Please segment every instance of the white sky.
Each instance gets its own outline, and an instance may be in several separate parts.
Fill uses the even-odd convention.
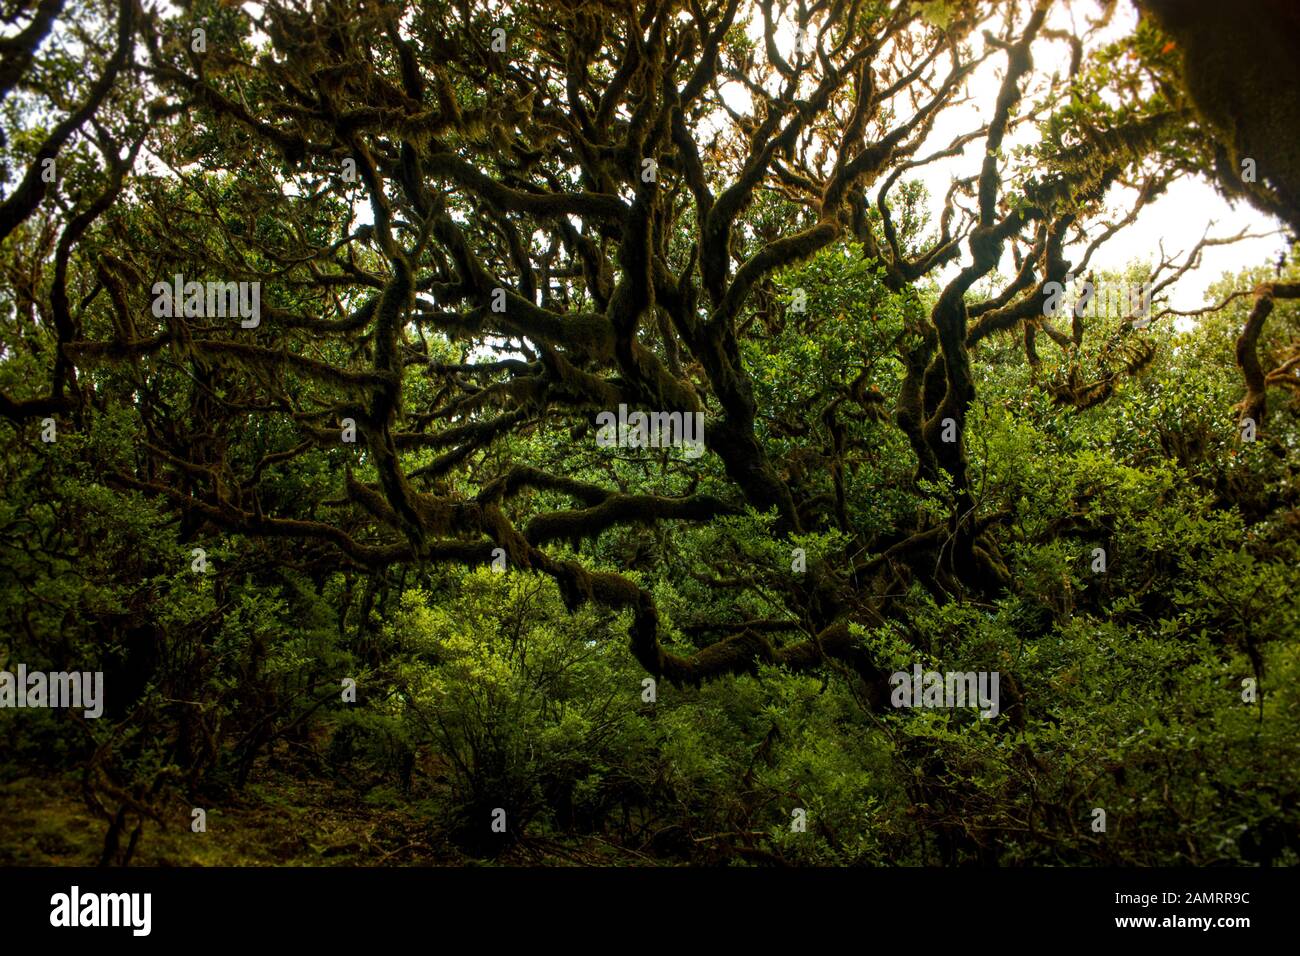
[[[1255,234],[1275,233],[1280,224],[1245,203],[1229,204],[1204,179],[1188,176],[1171,184],[1164,193],[1145,207],[1134,221],[1097,249],[1089,263],[1089,270],[1118,270],[1135,261],[1159,262],[1162,254],[1180,263],[1213,221],[1210,237],[1226,237],[1246,231]],[[1224,273],[1275,260],[1286,244],[1283,237],[1276,234],[1223,246],[1211,246],[1203,250],[1200,267],[1190,270],[1164,294],[1168,305],[1184,311],[1204,306],[1206,289]],[[931,133],[912,158],[919,159],[948,147],[957,136],[975,130],[991,119],[1007,60],[1005,53],[996,52],[969,77],[964,90],[968,101],[942,110]],[[952,180],[972,176],[980,170],[984,140],[979,137],[966,145],[961,155],[936,162],[904,174],[903,180],[919,179],[928,189],[931,226],[936,230],[944,199]],[[1070,47],[1065,41],[1040,36],[1033,45],[1034,68],[1022,85],[1025,104],[1042,91],[1033,85],[1057,73],[1064,77],[1069,71]],[[1101,10],[1093,0],[1054,5],[1044,27],[1080,35]],[[1139,18],[1130,0],[1120,0],[1110,25],[1088,44],[1091,50],[1132,32]],[[1106,212],[1097,223],[1115,221],[1131,210],[1136,191],[1116,184],[1105,199]],[[796,43],[795,25],[788,19],[776,22],[775,38],[782,55],[793,60]],[[1004,154],[1038,140],[1033,124],[1024,124],[1009,133],[1003,145]],[[751,112],[750,97],[737,83],[722,88],[729,105],[739,112]],[[758,13],[750,23],[749,34],[757,43],[763,43],[763,21]],[[940,282],[954,274],[969,258],[965,255],[938,272]],[[1084,255],[1085,244],[1067,246],[1066,257],[1078,265]],[[1004,276],[1014,272],[1009,247],[1000,268]],[[1031,3],[1022,0],[1019,22],[1025,22]],[[950,64],[945,55],[936,63],[941,77]],[[873,202],[881,182],[868,191]],[[896,109],[905,103],[903,96],[894,99]],[[982,52],[983,40],[975,40],[976,52]],[[991,24],[997,33],[1001,22],[999,18]],[[1008,182],[1004,194],[1015,185]]]
[[[1203,178],[1188,176],[1171,183],[1166,192],[1145,207],[1131,224],[1098,248],[1089,264],[1090,270],[1120,269],[1135,260],[1159,262],[1161,242],[1166,256],[1190,250],[1212,222],[1211,237],[1227,237],[1245,230],[1257,234],[1274,232],[1280,225],[1245,202],[1230,206]],[[1205,290],[1225,273],[1276,259],[1286,242],[1279,234],[1204,249],[1200,267],[1190,271],[1167,292],[1170,306],[1187,311],[1205,305]],[[1006,64],[1006,54],[996,53],[973,74],[969,84],[970,102],[943,112],[931,136],[917,153],[918,158],[947,146],[956,135],[972,130],[990,119]],[[916,174],[931,192],[932,218],[937,222],[940,206],[953,177],[969,176],[978,171],[982,159],[983,139],[967,144],[962,156],[923,167]],[[1040,38],[1033,46],[1034,75],[1068,74],[1070,53],[1066,42]],[[1086,29],[1086,19],[1097,15],[1096,4],[1087,1],[1055,6],[1045,26],[1075,32]],[[1103,43],[1132,32],[1138,18],[1130,0],[1120,0],[1112,22],[1098,41]],[[1136,192],[1116,184],[1106,198],[1105,222],[1119,219],[1132,208]],[[1009,134],[1003,152],[1036,140],[1036,130],[1026,124]],[[1077,263],[1083,258],[1083,245],[1067,248],[1066,257]],[[1003,273],[1011,272],[1009,253],[1004,260]]]

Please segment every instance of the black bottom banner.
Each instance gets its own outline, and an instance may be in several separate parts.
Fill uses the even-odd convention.
[[[1276,934],[1293,919],[1300,882],[1295,869],[1137,870],[997,870],[531,869],[482,867],[465,869],[0,869],[7,941],[49,936],[113,937],[128,945],[147,940],[197,944],[275,941],[333,944],[374,942],[377,933],[416,936],[437,926],[437,937],[460,942],[589,938],[608,942],[681,933],[712,935],[727,943],[750,938],[771,944],[775,933],[806,933],[810,925],[859,924],[859,931],[878,941],[904,933],[954,933],[951,942],[1041,930],[1071,939],[1204,940],[1218,945],[1263,930]]]

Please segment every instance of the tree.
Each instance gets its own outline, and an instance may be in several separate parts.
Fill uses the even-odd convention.
[[[1164,34],[1148,19],[1131,35],[1102,43],[1114,3],[1077,33],[1061,29],[1052,3],[731,0],[627,3],[266,2],[260,12],[198,0],[171,17],[125,1],[83,30],[91,63],[74,104],[36,72],[5,158],[21,173],[0,209],[10,300],[0,412],[24,434],[50,416],[62,431],[100,437],[81,463],[89,482],[175,523],[182,550],[219,547],[242,573],[289,566],[345,619],[400,579],[455,564],[538,574],[556,584],[571,610],[588,605],[624,615],[633,657],[649,676],[688,686],[765,667],[846,674],[871,707],[887,712],[899,645],[928,653],[933,635],[967,628],[966,612],[1018,600],[1062,625],[1075,610],[1112,613],[1114,595],[1086,589],[1062,599],[1031,575],[1064,558],[1064,539],[1114,536],[1140,518],[1086,482],[1046,486],[1027,516],[1022,505],[1051,470],[1007,471],[988,444],[1031,459],[1052,435],[1054,460],[1093,473],[1085,453],[1125,383],[1144,380],[1166,339],[1127,311],[1091,318],[1082,289],[1095,254],[1177,177],[1212,169]],[[1294,411],[1265,422],[1265,388],[1291,384],[1289,353],[1268,373],[1255,353],[1272,300],[1295,295],[1282,277],[1261,292],[1236,345],[1248,392],[1241,411],[1284,456]],[[601,430],[621,410],[683,425],[703,415],[703,457]],[[42,4],[26,29],[0,49],[0,79],[61,61],[36,51],[60,8]],[[1000,76],[977,121],[936,149],[929,139],[963,103],[982,68]],[[1207,235],[1180,262],[1168,257],[1129,276],[1165,291],[1217,240]],[[930,218],[918,171],[947,160],[967,163]],[[1020,728],[1031,714],[1014,667],[1005,666],[1005,713]],[[1129,481],[1154,508],[1169,491],[1162,473]],[[1104,202],[1119,185],[1135,190],[1128,213],[1107,221]],[[1064,76],[1034,67],[1046,47],[1071,52]],[[273,722],[247,729],[247,753],[263,745]],[[39,175],[47,158],[66,169],[54,190]],[[1295,506],[1293,488],[1270,500],[1268,513]]]

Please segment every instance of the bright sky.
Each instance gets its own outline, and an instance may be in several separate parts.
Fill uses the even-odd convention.
[[[1179,263],[1212,224],[1210,237],[1227,237],[1245,231],[1256,234],[1274,233],[1280,225],[1244,202],[1231,206],[1203,178],[1187,177],[1170,185],[1165,194],[1145,207],[1134,222],[1099,247],[1089,264],[1089,270],[1120,269],[1134,261],[1160,262],[1162,252]],[[1189,271],[1165,294],[1169,305],[1184,311],[1204,306],[1206,289],[1225,273],[1275,260],[1286,244],[1282,236],[1276,234],[1224,246],[1210,246],[1203,250],[1200,267]],[[933,130],[914,159],[945,149],[959,135],[977,129],[991,118],[1006,65],[1006,55],[998,51],[967,80],[967,102],[942,110]],[[967,143],[961,155],[932,163],[904,175],[904,179],[920,179],[929,190],[931,223],[936,227],[951,180],[976,175],[982,162],[983,138]],[[1055,5],[1045,27],[1080,35],[1101,11],[1095,0],[1077,0]],[[1030,79],[1068,74],[1071,48],[1064,41],[1041,37],[1033,44],[1034,68]],[[1120,0],[1111,22],[1089,45],[1099,46],[1132,32],[1139,18],[1130,0]],[[1132,208],[1136,191],[1116,185],[1107,197],[1105,221],[1118,220]],[[776,42],[784,57],[793,58],[796,45],[795,25],[788,19],[776,23]],[[1012,131],[1004,143],[1004,153],[1036,141],[1038,132],[1028,123]],[[722,90],[731,108],[750,113],[750,97],[738,84],[730,84]],[[756,15],[750,25],[750,36],[761,44],[763,35],[762,17]],[[969,260],[965,257],[940,271],[938,278],[943,282]],[[1066,257],[1080,263],[1085,245],[1067,246]],[[1008,248],[1001,269],[1003,274],[1014,272]],[[1026,20],[1031,3],[1021,0],[1020,23]],[[1022,84],[1027,100],[1037,92]],[[938,66],[947,70],[946,57]],[[873,200],[879,184],[870,193]]]
[[[1166,256],[1187,251],[1200,239],[1212,221],[1211,237],[1227,237],[1245,230],[1256,234],[1273,233],[1280,224],[1243,202],[1231,205],[1200,177],[1186,177],[1171,184],[1166,193],[1143,209],[1134,222],[1099,248],[1088,266],[1094,270],[1119,269],[1136,260],[1159,261],[1161,242]],[[1169,292],[1169,304],[1183,311],[1205,305],[1205,290],[1226,272],[1275,260],[1286,243],[1281,235],[1204,249],[1200,268],[1189,271]],[[970,103],[946,111],[917,157],[946,147],[956,135],[974,129],[991,117],[1006,62],[1005,54],[997,53],[978,69],[969,83]],[[972,175],[980,166],[983,140],[968,143],[962,157],[936,163],[917,172],[931,193],[935,220],[952,178]],[[1045,76],[1068,74],[1070,53],[1066,42],[1041,39],[1033,45],[1034,73]],[[1084,0],[1067,6],[1057,5],[1047,21],[1046,27],[1080,33],[1098,12],[1096,3]],[[1113,19],[1098,42],[1107,42],[1132,31],[1138,19],[1130,0],[1121,0]],[[1136,191],[1116,185],[1107,197],[1107,221],[1119,219],[1132,208]],[[1007,150],[1036,140],[1036,131],[1026,125],[1007,137]],[[1083,245],[1070,248],[1065,255],[1077,263],[1083,257]],[[1008,255],[1002,271],[1012,271]]]

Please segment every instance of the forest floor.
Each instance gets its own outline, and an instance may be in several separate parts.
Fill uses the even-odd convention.
[[[166,826],[147,821],[130,866],[471,866],[486,863],[460,851],[430,825],[431,809],[419,799],[382,786],[363,792],[343,781],[303,776],[260,760],[246,788],[233,799],[206,809],[206,833],[192,833],[189,810],[175,804],[163,818]],[[0,866],[93,866],[98,864],[108,824],[91,812],[81,797],[79,774],[60,777],[23,776],[0,784]],[[598,840],[560,841],[535,837],[515,846],[493,861],[496,865],[633,865],[646,859]]]

